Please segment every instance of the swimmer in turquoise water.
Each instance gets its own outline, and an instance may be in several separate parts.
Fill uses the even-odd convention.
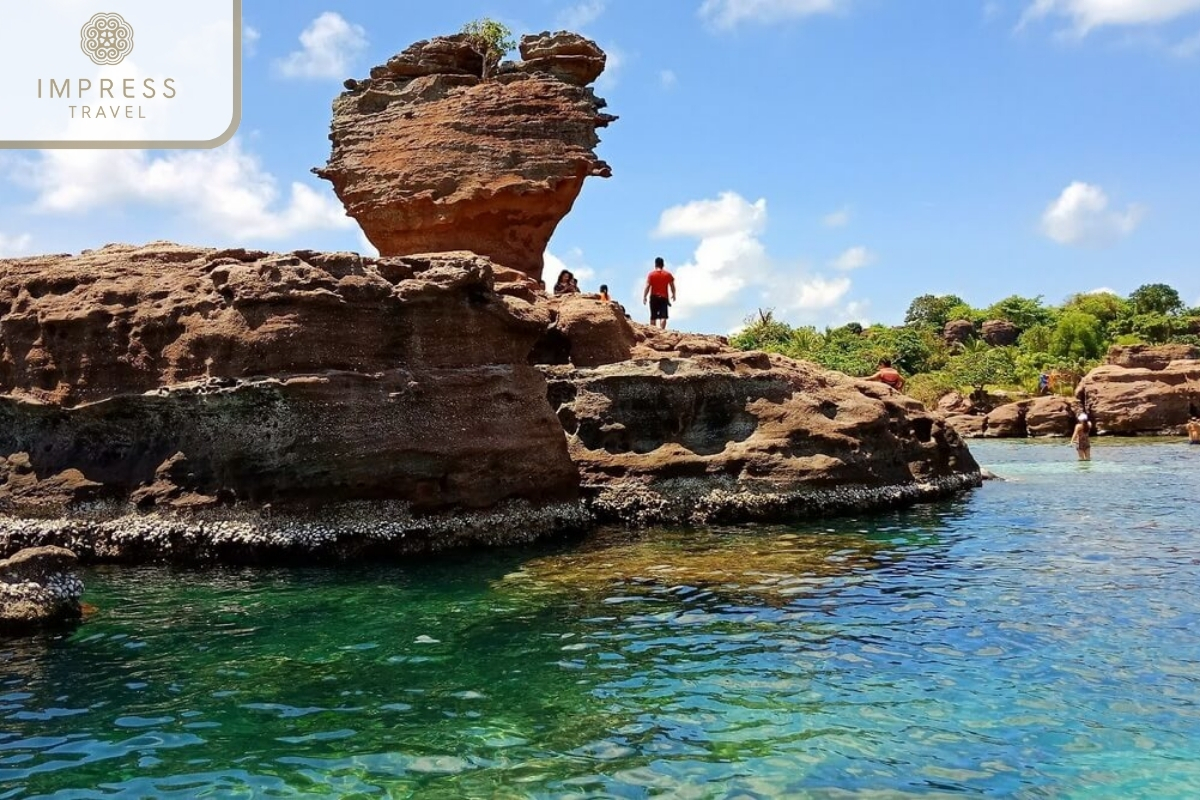
[[[1082,413],[1078,415],[1077,422],[1071,442],[1076,448],[1079,461],[1091,461],[1090,431],[1089,420],[1087,414]]]

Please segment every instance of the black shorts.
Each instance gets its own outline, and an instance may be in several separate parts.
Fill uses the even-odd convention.
[[[649,299],[649,304],[651,315],[651,322],[660,319],[665,320],[669,318],[668,309],[670,304],[668,298],[652,295]]]

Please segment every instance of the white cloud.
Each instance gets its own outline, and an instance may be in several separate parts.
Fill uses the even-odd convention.
[[[142,150],[42,150],[39,160],[21,163],[15,177],[38,192],[33,209],[44,213],[78,214],[130,204],[165,209],[229,241],[279,239],[314,230],[351,228],[354,224],[332,193],[295,181],[283,193],[276,179],[263,168],[258,158],[244,151],[238,138],[213,150],[178,150],[156,156]]]
[[[601,16],[605,10],[606,4],[605,0],[586,0],[561,11],[557,17],[557,22],[560,27],[572,31],[578,31],[585,28]]]
[[[849,278],[843,277],[828,279],[817,276],[799,284],[790,306],[798,310],[810,311],[830,308],[838,303],[847,293],[851,287],[851,282]]]
[[[834,228],[846,227],[851,220],[852,215],[850,207],[846,206],[825,215],[822,219],[822,223],[825,227]]]
[[[359,245],[359,254],[374,257],[379,257],[379,251],[370,241],[364,232],[360,229],[358,233]]]
[[[350,23],[337,13],[327,11],[318,16],[299,36],[302,48],[275,62],[276,69],[287,78],[345,78],[350,70],[353,59],[365,49],[368,43],[363,26]]]
[[[548,287],[552,289],[553,285],[561,271],[567,270],[572,273],[582,292],[593,292],[598,291],[598,286],[591,286],[597,276],[595,270],[586,263],[582,250],[576,247],[568,250],[566,259],[561,258],[548,250],[544,255],[544,266],[543,275]]]
[[[27,254],[31,252],[30,245],[32,241],[32,237],[28,234],[8,235],[0,232],[0,258],[17,256]]]
[[[616,87],[619,81],[620,73],[626,62],[626,55],[617,45],[607,44],[603,48],[606,54],[605,70],[596,81],[596,87],[602,91],[610,91]]]
[[[255,28],[247,24],[243,28],[243,50],[246,57],[251,58],[257,54],[257,44],[261,37],[261,33]]]
[[[1069,185],[1046,209],[1042,218],[1042,228],[1045,235],[1059,244],[1100,246],[1130,234],[1137,228],[1144,216],[1144,209],[1136,205],[1131,205],[1123,212],[1109,209],[1110,202],[1106,193],[1098,186],[1076,181]]]
[[[672,89],[677,85],[678,79],[676,73],[669,69],[660,71],[660,84],[663,89]]]
[[[809,318],[836,305],[851,289],[851,280],[844,276],[831,278],[811,272],[803,263],[785,264],[772,259],[760,237],[767,227],[767,203],[764,198],[752,203],[735,192],[724,192],[716,198],[695,201],[668,209],[662,213],[655,235],[662,237],[681,236],[699,240],[691,259],[682,265],[669,265],[679,286],[679,300],[673,316],[685,319],[700,310],[723,308],[743,316],[757,305],[799,313]]]
[[[1076,33],[1083,35],[1096,28],[1104,26],[1145,25],[1164,23],[1200,11],[1200,0],[1035,0],[1026,8],[1019,26],[1024,26],[1030,22],[1053,15],[1071,18]]]
[[[877,258],[876,254],[863,246],[857,246],[848,249],[832,262],[831,266],[842,271],[851,271],[868,266],[876,262]]]
[[[1117,293],[1114,289],[1107,287],[1099,287],[1086,292],[1083,294],[1090,295],[1108,294],[1117,295]]]
[[[1179,42],[1170,48],[1171,55],[1181,58],[1189,58],[1200,55],[1200,32]]]
[[[744,22],[765,24],[795,18],[801,18],[814,15],[835,13],[847,9],[851,0],[704,0],[699,12],[703,19],[718,28],[732,28]]]
[[[705,239],[734,233],[759,234],[765,229],[767,218],[766,199],[760,199],[752,204],[736,193],[727,191],[714,200],[701,200],[670,208],[662,213],[655,235],[659,237],[688,236]]]

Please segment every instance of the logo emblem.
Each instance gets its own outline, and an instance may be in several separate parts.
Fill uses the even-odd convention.
[[[132,27],[118,13],[97,13],[81,28],[81,49],[96,65],[117,65],[132,52],[134,44]]]

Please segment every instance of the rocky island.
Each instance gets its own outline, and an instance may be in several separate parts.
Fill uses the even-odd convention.
[[[980,468],[945,419],[891,389],[780,356],[736,350],[721,338],[663,332],[629,322],[616,306],[587,296],[548,298],[540,283],[545,245],[589,177],[612,174],[595,154],[596,130],[615,120],[588,86],[603,70],[604,54],[595,44],[572,33],[525,36],[520,60],[482,79],[477,56],[455,36],[417,43],[347,88],[334,104],[331,159],[318,173],[328,179],[382,256],[194,247],[163,242],[0,261],[0,556],[45,544],[68,548],[85,561],[311,561],[422,553],[454,546],[515,542],[604,522],[640,525],[785,519],[894,506],[941,497],[979,484]]]

